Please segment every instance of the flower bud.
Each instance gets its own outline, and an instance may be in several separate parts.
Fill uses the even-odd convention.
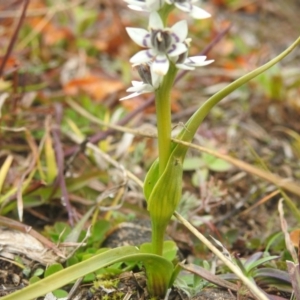
[[[144,63],[136,66],[136,68],[142,80],[145,84],[148,84],[152,85],[152,81],[151,70],[149,64]]]
[[[180,64],[184,63],[188,56],[188,51],[181,53],[178,57],[175,63],[179,63]],[[183,43],[187,48],[188,49],[190,47],[191,39],[192,38],[187,38]]]

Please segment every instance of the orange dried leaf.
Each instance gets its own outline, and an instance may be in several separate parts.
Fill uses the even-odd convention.
[[[103,100],[107,96],[112,93],[116,92],[124,88],[124,84],[121,81],[114,79],[103,78],[92,75],[90,75],[80,78],[76,78],[70,81],[63,87],[65,94],[72,96],[74,96],[81,92],[83,92],[87,94],[93,98],[97,100]]]
[[[296,229],[290,232],[290,238],[292,242],[295,247],[299,247],[300,230],[300,229]]]
[[[113,15],[113,17],[109,19],[105,16],[101,16],[103,17],[102,21],[103,27],[101,31],[101,38],[93,41],[93,46],[100,51],[103,52],[109,53],[110,55],[114,55],[118,54],[129,39],[129,38],[125,30],[125,26],[121,23],[120,18]]]
[[[20,63],[17,59],[16,57],[10,56],[6,61],[4,69],[4,73],[10,72],[14,70],[18,67]],[[3,58],[4,57],[0,57],[0,64],[2,64]]]
[[[57,28],[58,27],[51,25],[53,24],[49,24],[44,28],[43,33],[43,39],[46,46],[50,46],[54,45],[63,40],[69,40],[72,38],[72,34],[70,30],[67,28],[61,28],[63,27]]]

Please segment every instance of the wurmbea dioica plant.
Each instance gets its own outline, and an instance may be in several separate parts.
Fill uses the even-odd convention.
[[[141,78],[141,82],[133,81],[132,86],[127,91],[133,93],[120,100],[125,100],[144,93],[155,92],[155,98],[158,135],[159,158],[152,166],[145,180],[144,192],[152,222],[152,250],[154,254],[162,255],[165,230],[177,206],[182,194],[182,166],[184,155],[171,156],[175,145],[171,143],[171,103],[170,94],[178,69],[190,70],[210,64],[214,60],[206,60],[206,56],[200,56],[188,57],[188,52],[191,40],[188,36],[188,26],[186,20],[182,20],[167,28],[167,19],[168,15],[174,7],[184,10],[197,19],[209,18],[210,14],[194,5],[192,1],[166,1],[165,5],[162,1],[137,1],[127,0],[130,8],[138,10],[150,10],[148,30],[137,28],[126,28],[127,32],[133,41],[145,49],[140,51],[130,58],[130,62],[136,67]]]
[[[120,100],[128,99],[144,93],[154,92],[155,98],[158,133],[159,158],[152,165],[146,177],[144,185],[144,192],[151,218],[153,232],[151,245],[145,244],[139,247],[127,246],[105,251],[77,264],[71,266],[10,295],[3,297],[3,300],[23,299],[28,300],[41,296],[90,273],[115,263],[129,261],[142,262],[145,266],[148,290],[152,296],[163,297],[172,285],[179,271],[171,262],[174,255],[174,248],[170,242],[163,242],[165,229],[180,200],[182,191],[182,166],[185,155],[188,149],[186,142],[191,142],[198,128],[211,109],[227,95],[279,62],[300,44],[300,37],[287,49],[271,61],[238,79],[205,101],[187,122],[176,139],[185,143],[174,143],[171,139],[171,123],[170,94],[178,69],[192,70],[196,67],[208,65],[213,62],[204,56],[188,57],[188,51],[191,41],[188,37],[187,21],[183,20],[167,28],[167,20],[169,13],[176,7],[186,12],[192,17],[200,19],[210,17],[208,13],[194,5],[195,0],[126,0],[130,9],[149,11],[149,26],[148,30],[137,28],[127,28],[128,34],[136,43],[144,48],[132,57],[130,61],[137,69],[143,81],[133,81],[131,86],[127,91],[132,93]]]

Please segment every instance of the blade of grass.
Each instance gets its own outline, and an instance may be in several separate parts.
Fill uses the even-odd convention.
[[[58,172],[58,170],[55,157],[55,153],[53,145],[53,140],[50,133],[51,129],[50,128],[50,118],[48,118],[46,124],[46,131],[44,148],[47,171],[47,184],[51,184],[57,176]]]
[[[13,156],[11,155],[9,155],[5,160],[5,161],[0,170],[0,194],[1,194],[4,182],[9,170],[13,160]]]
[[[33,156],[27,169],[24,171],[18,184],[17,191],[17,205],[18,215],[21,222],[23,218],[23,200],[22,195],[24,190],[30,183],[32,178],[36,171],[37,167],[37,162],[39,158],[39,154],[37,144],[36,146],[35,140],[29,130],[25,129],[25,136],[29,146],[31,150],[32,156]],[[26,187],[24,184],[25,178],[29,175],[28,179],[26,183]]]

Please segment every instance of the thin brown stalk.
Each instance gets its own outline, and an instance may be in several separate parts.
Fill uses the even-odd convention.
[[[53,138],[55,151],[56,155],[56,161],[58,169],[58,174],[57,179],[55,184],[60,186],[61,192],[61,198],[62,204],[66,207],[70,224],[72,227],[74,224],[74,215],[72,206],[71,206],[65,180],[64,171],[64,154],[62,146],[60,139],[61,134],[60,129],[61,122],[62,118],[62,107],[60,104],[56,104],[55,107],[56,123],[54,127],[53,125],[52,132]]]
[[[0,77],[4,76],[3,75],[4,68],[9,57],[15,44],[21,27],[24,21],[26,13],[30,0],[24,0],[24,4],[20,18],[12,37],[10,41],[6,52],[2,61],[1,60],[0,69]]]

